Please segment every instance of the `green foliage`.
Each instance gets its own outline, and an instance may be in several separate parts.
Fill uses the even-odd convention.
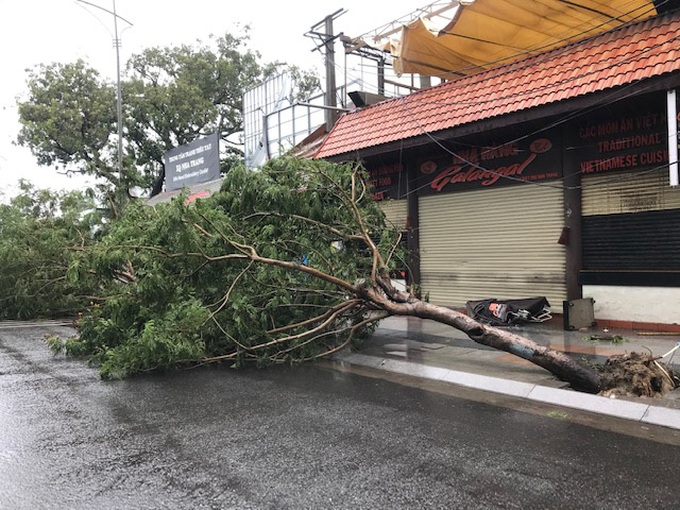
[[[69,169],[71,164],[78,165],[77,169],[85,173],[95,175],[102,170],[101,165],[105,163],[110,134],[115,132],[116,119],[115,102],[115,88],[101,79],[97,71],[87,66],[83,59],[71,64],[41,64],[30,72],[28,82],[29,101],[19,102],[19,114],[22,125],[18,140],[21,145],[28,146],[36,157],[39,164],[50,165],[57,164]]]
[[[0,204],[0,319],[27,319],[74,314],[87,302],[83,296],[86,292],[77,282],[67,277],[67,271],[77,252],[90,246],[101,219],[95,209],[93,197],[77,192],[57,192],[37,189],[22,181],[20,194],[12,199],[9,204]]]
[[[118,169],[116,90],[114,84],[102,79],[98,72],[81,60],[68,64],[39,65],[29,73],[26,96],[18,102],[19,118],[22,126],[18,139],[19,144],[30,148],[39,164],[60,166],[67,171],[97,177],[98,199],[118,217],[128,200],[128,191],[134,187],[151,188],[162,183],[162,157],[165,152],[209,133],[218,132],[222,137],[223,171],[227,171],[242,155],[239,134],[243,131],[242,94],[269,76],[272,66],[261,67],[259,55],[247,48],[247,29],[243,36],[224,35],[205,44],[199,42],[194,46],[163,47],[151,48],[131,57],[127,65],[127,76],[122,76],[123,144],[123,170]],[[306,95],[318,85],[318,79],[293,67],[292,75],[301,95]]]
[[[181,198],[152,208],[143,206],[130,208],[122,219],[113,223],[107,236],[71,264],[76,279],[103,290],[99,301],[91,306],[80,322],[79,337],[60,342],[52,342],[53,348],[75,355],[87,355],[100,365],[103,377],[121,377],[147,370],[172,368],[207,361],[222,360],[238,367],[248,362],[260,365],[313,359],[370,330],[365,322],[371,308],[353,292],[329,279],[317,278],[314,271],[333,276],[350,285],[362,279],[370,279],[373,255],[355,236],[365,228],[389,252],[398,239],[386,226],[382,213],[359,182],[354,200],[350,192],[355,168],[305,160],[281,158],[256,173],[237,167],[228,174],[220,192],[187,207]],[[282,263],[252,262],[246,254],[253,254]]]
[[[124,85],[124,94],[126,98],[126,127],[130,149],[135,156],[137,165],[144,168],[148,186],[156,175],[164,153],[171,148],[193,141],[200,135],[215,132],[221,133],[226,156],[242,154],[237,146],[229,141],[233,135],[242,131],[242,93],[258,84],[262,73],[257,54],[247,49],[247,35],[238,37],[227,34],[212,41],[211,45],[184,46],[160,48],[151,48],[131,57],[128,63],[129,78]]]

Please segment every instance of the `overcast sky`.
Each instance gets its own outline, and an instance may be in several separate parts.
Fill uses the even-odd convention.
[[[315,41],[303,35],[318,21],[340,9],[348,11],[335,21],[335,31],[354,37],[366,33],[433,2],[426,0],[335,0],[331,2],[314,0],[194,0],[116,0],[117,14],[133,23],[133,27],[123,30],[125,23],[119,22],[119,33],[122,40],[121,65],[133,54],[150,47],[193,43],[198,39],[207,40],[210,34],[238,33],[237,24],[251,25],[251,47],[261,52],[264,61],[285,61],[307,69],[314,67],[321,69],[322,61],[319,52],[311,53]],[[115,58],[112,16],[73,0],[0,0],[0,44],[2,65],[0,75],[0,194],[11,195],[19,178],[29,179],[41,188],[70,189],[83,187],[83,180],[58,176],[53,169],[37,166],[29,149],[13,146],[19,129],[15,104],[17,97],[25,97],[26,69],[42,63],[68,63],[82,57],[105,77],[115,80]],[[113,9],[113,0],[88,0],[109,10]],[[336,51],[342,50],[338,43]]]

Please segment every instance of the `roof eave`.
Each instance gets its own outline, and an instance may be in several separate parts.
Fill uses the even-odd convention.
[[[338,154],[333,155],[323,158],[329,161],[338,162],[356,159],[361,159],[397,151],[422,147],[435,143],[435,138],[439,141],[449,141],[472,135],[509,127],[517,124],[539,120],[584,109],[590,110],[643,93],[649,93],[676,88],[680,88],[680,70],[611,89],[587,94],[582,96],[519,111],[497,117],[489,118],[440,131],[408,138]]]

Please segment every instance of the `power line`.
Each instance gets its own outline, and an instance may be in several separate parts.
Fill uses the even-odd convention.
[[[472,105],[477,106],[495,102],[501,100],[520,98],[525,95],[534,94],[578,80],[618,67],[630,61],[635,60],[656,49],[669,43],[680,40],[680,34],[671,38],[644,48],[637,53],[630,54],[612,63],[607,62],[606,65],[572,76],[566,77],[561,80],[547,84],[537,88],[529,88],[515,92],[505,96],[497,96],[492,99],[484,99],[472,101],[423,101],[416,97],[412,99],[422,104],[451,105]],[[475,85],[480,82],[470,84]],[[466,87],[471,85],[466,83]],[[498,78],[497,74],[494,78]]]
[[[638,21],[651,12],[653,8],[640,14],[639,14],[624,25],[612,29],[606,32],[602,32],[592,35],[593,31],[607,24],[603,23],[594,27],[590,27],[567,38],[560,39],[556,42],[566,42],[570,40],[574,40],[590,34],[591,37],[597,37],[607,33],[622,29],[631,24]],[[522,50],[514,54],[499,60],[489,62],[488,65],[510,61],[514,61],[517,59],[555,45],[555,42],[547,45],[538,46],[528,50]],[[554,58],[555,52],[559,52],[568,49],[568,46],[561,46],[550,51],[533,56],[536,58]],[[451,69],[450,72],[459,72],[468,71],[474,69],[479,69],[479,66],[474,66],[467,68]],[[639,9],[635,9],[626,12],[621,16],[629,16],[634,14]],[[529,64],[530,58],[526,58],[525,66],[535,64],[533,60]],[[657,5],[662,6],[671,0],[663,0]],[[433,53],[422,52],[426,56],[437,56]],[[513,66],[513,70],[517,70],[517,66]],[[587,22],[581,25],[586,26]],[[582,38],[579,42],[583,42]],[[523,70],[523,67],[518,68]]]
[[[413,114],[408,106],[406,109],[412,120],[422,132],[425,135],[433,142],[447,153],[456,158],[463,164],[506,180],[524,184],[549,188],[564,190],[584,189],[585,188],[634,178],[627,174],[626,176],[616,175],[597,182],[575,186],[567,186],[549,183],[544,183],[532,181],[526,181],[520,178],[505,175],[499,172],[494,171],[467,159],[445,146],[442,142],[427,131]],[[574,116],[568,116],[552,124],[548,127],[533,132],[533,133],[516,138],[496,147],[496,148],[523,140],[543,131],[550,129],[568,121],[573,120]],[[636,172],[635,176],[644,175],[666,168],[670,164],[675,162],[670,162],[642,171]],[[421,190],[431,184],[427,183],[405,193],[404,197]],[[588,110],[600,108],[621,100],[617,99]],[[582,170],[571,173],[571,176],[584,174]],[[554,180],[558,182],[564,180],[567,176]],[[402,156],[400,150],[400,164],[403,164]],[[583,109],[579,115],[585,113],[586,109]],[[627,98],[635,96],[632,94]]]
[[[403,106],[408,110],[409,115],[412,119],[427,136],[437,143],[440,142],[429,133],[424,130],[411,109],[408,99],[415,99],[420,105],[425,104],[454,105],[458,104],[473,105],[478,105],[501,99],[513,99],[529,93],[534,94],[543,90],[576,80],[579,80],[587,76],[604,71],[609,70],[630,60],[636,59],[660,46],[680,39],[679,35],[668,40],[665,40],[650,47],[644,48],[637,53],[628,55],[620,59],[613,64],[609,63],[605,66],[601,67],[596,70],[591,70],[581,74],[567,78],[556,83],[551,84],[535,89],[525,91],[521,91],[499,98],[495,98],[491,100],[469,101],[463,102],[455,101],[451,102],[443,101],[425,101],[421,100],[417,97],[405,98]],[[544,131],[568,121],[584,113],[601,107],[607,104],[611,104],[616,101],[611,101],[602,105],[596,105],[568,115],[564,119],[551,124],[537,132]],[[618,88],[615,93],[619,94],[622,88]],[[518,141],[526,137],[520,137],[516,139]],[[532,136],[535,132],[526,136]],[[634,85],[630,84],[624,87]],[[619,98],[618,101],[624,98]]]
[[[416,117],[409,104],[405,103],[405,108],[412,122],[416,124],[420,131],[432,141],[464,164],[507,180],[516,181],[521,183],[558,189],[576,189],[599,185],[617,181],[627,177],[613,176],[604,180],[584,185],[567,187],[550,183],[540,183],[504,175],[467,160],[443,145],[442,141],[427,131]],[[551,129],[591,112],[640,94],[639,84],[632,83],[607,94],[604,102],[575,111],[556,121],[522,136],[506,141],[503,145],[515,143]],[[501,146],[493,147],[462,143],[457,141],[453,143],[469,147],[481,148],[487,151]],[[667,167],[665,164],[636,174],[641,175]],[[636,86],[636,91],[621,97],[621,91]],[[409,191],[406,195],[421,189],[427,185]],[[579,175],[585,173],[580,170],[570,175]],[[564,176],[556,181],[562,181],[568,177]],[[616,98],[610,99],[616,93]]]
[[[572,120],[627,99],[637,96],[642,92],[652,87],[649,85],[641,87],[638,83],[630,83],[613,91],[606,92],[602,99],[604,102],[575,110],[567,114],[559,119],[535,130],[525,135],[516,137],[506,143],[515,143],[552,129]],[[478,148],[488,148],[493,151],[501,146],[493,146],[489,147],[478,145],[460,143],[461,145]],[[621,96],[621,92],[632,88],[636,89],[625,95]]]
[[[467,144],[456,141],[452,143],[469,147],[483,148],[487,150],[491,150],[514,143],[518,142],[559,126],[586,114],[632,97],[639,96],[649,85],[641,90],[638,84],[630,83],[606,95],[602,103],[577,110],[547,125],[522,136],[515,138],[495,147]],[[467,159],[445,146],[442,142],[450,140],[441,140],[435,137],[432,133],[428,132],[414,114],[410,105],[404,104],[406,112],[422,134],[428,138],[447,153],[457,158],[461,163],[496,176],[502,179],[513,181],[520,183],[563,190],[568,189],[582,189],[587,187],[600,185],[627,179],[629,177],[618,175],[587,185],[567,186],[549,183],[542,183],[531,181],[526,181],[512,176],[508,176],[494,171]],[[671,162],[643,171],[637,172],[636,175],[644,175],[662,169],[675,162]],[[421,186],[407,192],[404,197],[427,187],[429,182]],[[403,141],[401,139],[399,164],[403,164]],[[620,96],[621,91],[635,87],[635,90],[624,96]],[[582,175],[583,170],[574,172],[569,176]],[[564,176],[554,181],[564,181],[568,176]],[[355,154],[361,159],[358,149]],[[615,94],[615,98],[611,99]]]
[[[591,70],[584,73],[566,78],[564,80],[531,90],[515,92],[513,94],[491,100],[467,101],[425,101],[414,98],[419,104],[460,105],[479,105],[494,101],[501,99],[509,99],[519,97],[525,94],[535,93],[576,80],[579,80],[593,74],[612,69],[632,59],[641,58],[641,56],[664,44],[678,40],[680,36],[676,36],[668,40],[655,44],[650,47],[644,48],[637,53],[626,56],[614,63],[608,63],[596,70]],[[623,98],[619,97],[616,99],[597,105],[579,110],[568,115],[557,121],[552,123],[545,127],[506,143],[504,145],[527,138],[536,134],[553,128],[587,113],[632,96],[631,94]],[[494,172],[479,165],[473,162],[468,161],[451,151],[446,147],[434,136],[425,129],[410,109],[411,105],[406,100],[404,104],[412,121],[417,125],[421,132],[447,152],[457,157],[462,162],[480,170],[494,174]],[[586,187],[584,185],[566,188],[564,186],[547,183],[540,183],[522,180],[511,176],[499,175],[502,178],[509,180],[514,180],[522,183],[561,189],[573,189]],[[538,56],[538,60],[553,59],[568,48],[558,48],[554,50]],[[527,58],[520,70],[536,64],[537,58]],[[597,185],[608,182],[619,180],[621,176],[616,176],[603,181],[590,184],[591,185]],[[664,164],[646,171],[642,172],[642,174],[660,169],[667,166]],[[469,80],[466,85],[474,85],[480,81],[470,83]],[[618,88],[615,93],[618,95],[623,88]],[[639,85],[635,95],[640,94]],[[514,65],[512,70],[516,71],[518,66]],[[622,26],[610,31],[621,30]],[[668,2],[666,0],[659,4],[662,5]],[[579,170],[575,175],[583,173]],[[416,191],[421,188],[409,192],[408,194]],[[565,180],[565,176],[558,180]],[[484,148],[488,151],[488,146]],[[626,86],[631,86],[634,84],[630,84]],[[358,150],[356,155],[359,156]]]
[[[656,12],[655,6],[650,6],[652,7],[636,15],[633,14],[640,8],[633,9],[614,19],[619,19],[623,17],[633,16],[631,19],[626,21],[624,25],[619,26],[604,32],[598,32],[598,30],[611,23],[611,19],[571,35],[567,36],[566,30],[561,33],[556,35],[556,39],[552,42],[521,50],[511,55],[487,62],[483,66],[479,65],[472,65],[468,67],[451,70],[450,72],[457,74],[466,75],[470,71],[487,68],[487,66],[495,66],[513,61],[521,57],[525,57],[550,48],[554,48],[561,43],[576,42],[589,37],[596,37],[605,33],[620,29],[621,27],[638,21],[641,19],[646,19],[648,14]],[[452,32],[440,31],[439,34],[474,41],[478,43],[497,44],[493,41],[486,39],[475,39],[459,34]],[[435,56],[434,54],[422,53],[426,56]],[[659,4],[662,5],[670,0],[665,0]],[[581,26],[586,26],[588,23],[582,23]],[[628,4],[633,4],[632,0]]]
[[[350,82],[358,82],[364,90],[374,90],[381,91],[380,86],[376,86],[369,83],[365,77],[366,75],[380,79],[380,73],[377,69],[375,72],[366,71],[362,68],[358,70],[356,68],[347,66],[341,67],[339,63],[333,62],[333,66],[339,71],[343,72],[346,76],[345,89]],[[534,59],[526,58],[522,66],[518,67],[516,63],[513,66],[513,71],[521,70],[536,64],[538,59],[554,58],[562,51],[568,49],[568,47],[561,47],[541,55],[535,55]],[[392,87],[392,94],[382,94],[388,97],[396,97],[405,95],[398,92],[399,88],[406,88],[412,90],[413,85],[398,81],[400,78],[393,72],[394,79],[389,80],[388,84]],[[457,105],[479,105],[500,99],[496,98],[492,100],[458,101],[428,101],[420,100],[422,104]],[[611,68],[613,66],[609,65],[597,70],[571,77],[560,82],[550,84],[538,89],[528,90],[524,93],[536,93],[542,90],[557,86],[570,80],[574,80],[583,78],[591,74]],[[586,35],[602,25],[589,28],[572,37],[576,38],[582,35]],[[507,58],[510,59],[520,57],[527,54],[526,50]],[[517,97],[523,92],[519,92],[509,96],[499,98],[501,99]],[[629,16],[639,9],[632,9],[621,16]],[[467,81],[467,86],[476,85],[479,81]],[[337,97],[341,99],[344,105],[344,97],[338,92]],[[620,65],[628,59],[623,59],[614,65]],[[660,6],[668,2],[670,0],[664,0],[659,3]],[[649,10],[637,16],[638,18],[647,14]],[[617,27],[609,32],[621,29],[623,27]],[[651,51],[655,45],[643,51]],[[391,67],[389,62],[385,61],[385,66]],[[541,46],[536,48],[541,50],[545,46]],[[364,59],[362,55],[358,55],[363,61]],[[480,73],[481,78],[485,73]]]
[[[512,60],[525,56],[529,53],[544,49],[554,44],[548,45],[537,46],[529,50],[522,50],[512,55],[496,61],[489,62],[489,64],[495,64],[503,62],[503,61]],[[562,38],[557,42],[566,42],[589,34],[607,24],[607,21],[593,27],[591,26],[574,35],[569,38]],[[625,23],[629,26],[633,21],[638,20],[650,12],[652,12],[651,9],[638,15],[634,18]],[[632,15],[638,9],[634,9],[626,12],[621,16],[623,17]],[[366,82],[363,78],[354,74],[353,76],[357,81]],[[658,7],[666,4],[671,0],[662,0],[658,3]],[[420,10],[422,10],[439,4],[441,2],[435,2]],[[347,69],[336,63],[334,63],[335,67],[342,70]],[[464,71],[469,69],[467,68],[462,68],[460,69],[450,71]],[[623,28],[620,26],[610,30],[610,32]],[[422,53],[427,56],[434,56],[434,53]],[[590,36],[594,37],[603,35],[603,32]],[[388,67],[392,67],[388,59],[385,63]],[[367,73],[372,76],[377,76],[378,72],[372,73]],[[556,48],[552,51],[557,51],[564,48],[560,47],[561,48]],[[587,25],[587,23],[582,23],[583,27]],[[362,55],[356,55],[358,56],[363,59]],[[634,2],[632,0],[628,3],[630,4]],[[391,56],[388,52],[385,54]],[[348,53],[351,55],[356,53]],[[534,56],[538,57],[541,55],[536,55]],[[474,102],[470,102],[470,104],[474,104]],[[396,78],[396,73],[393,74]],[[363,70],[362,73],[366,74]],[[553,55],[553,53],[547,52]]]

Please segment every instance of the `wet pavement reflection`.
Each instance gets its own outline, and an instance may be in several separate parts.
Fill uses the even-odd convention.
[[[596,501],[599,508],[672,507],[680,495],[676,472],[667,468],[680,461],[680,447],[585,427],[560,418],[486,404],[345,371],[331,370],[325,365],[237,371],[219,367],[105,382],[82,361],[52,356],[41,339],[45,333],[69,334],[65,327],[0,329],[0,509],[277,508],[531,508],[586,507]]]

